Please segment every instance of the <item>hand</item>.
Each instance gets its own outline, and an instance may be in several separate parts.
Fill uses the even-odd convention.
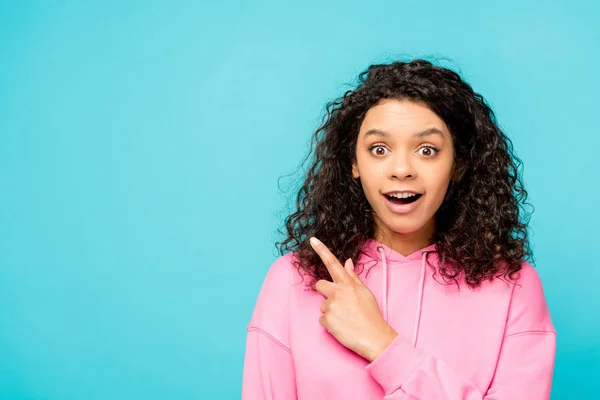
[[[348,259],[343,266],[324,244],[315,238],[310,238],[311,246],[320,257],[334,281],[320,280],[316,283],[316,290],[327,299],[320,306],[322,314],[319,320],[320,324],[343,345],[371,362],[388,347],[398,334],[385,321],[379,309],[376,299],[373,294],[361,280],[354,270],[353,260]]]

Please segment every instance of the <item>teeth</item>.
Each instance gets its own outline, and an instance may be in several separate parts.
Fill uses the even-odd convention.
[[[398,198],[406,198],[416,196],[416,194],[412,193],[392,193],[387,195],[393,197]]]

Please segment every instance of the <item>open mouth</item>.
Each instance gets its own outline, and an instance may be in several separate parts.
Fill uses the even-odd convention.
[[[422,195],[423,194],[416,194],[405,197],[398,197],[385,194],[387,195],[384,195],[388,200],[394,204],[403,205],[410,204],[418,200]]]

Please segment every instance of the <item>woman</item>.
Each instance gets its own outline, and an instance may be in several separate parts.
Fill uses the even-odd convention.
[[[243,388],[244,400],[267,399],[549,399],[556,339],[539,275],[526,259],[531,257],[523,205],[527,196],[517,169],[520,162],[512,153],[512,144],[496,123],[494,113],[480,96],[453,71],[419,60],[371,66],[359,75],[358,86],[327,106],[327,119],[314,135],[314,158],[297,198],[297,210],[286,219],[287,237],[279,244],[282,255],[273,263],[264,281],[248,329]]]

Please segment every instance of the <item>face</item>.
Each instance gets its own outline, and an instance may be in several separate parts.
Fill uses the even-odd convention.
[[[435,228],[434,216],[443,201],[452,175],[454,163],[454,153],[452,137],[446,124],[435,113],[425,106],[406,100],[385,99],[368,110],[359,130],[356,149],[356,160],[352,167],[353,177],[360,179],[366,197],[372,208],[375,225],[376,237],[384,236],[393,241],[407,235],[415,239],[427,240],[433,235]]]

